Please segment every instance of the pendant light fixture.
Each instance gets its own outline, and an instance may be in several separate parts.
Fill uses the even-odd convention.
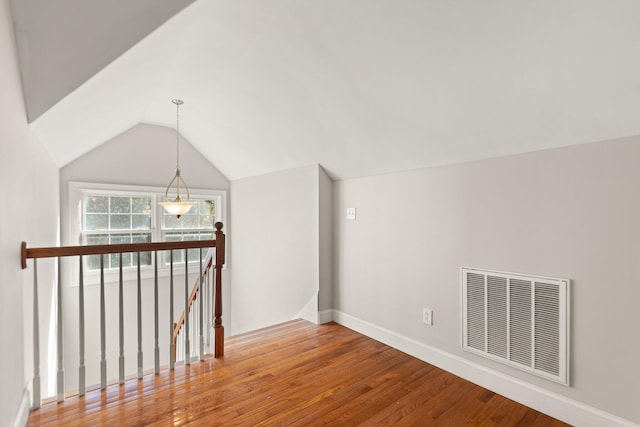
[[[165,195],[167,201],[158,203],[164,208],[166,212],[179,218],[184,214],[188,212],[195,203],[195,202],[188,200],[190,199],[190,195],[188,187],[181,175],[179,161],[179,142],[180,138],[179,131],[179,108],[184,102],[178,99],[173,99],[172,101],[176,106],[176,155],[177,159],[176,164],[176,170],[175,175],[167,187]],[[176,195],[172,202],[168,195],[171,187],[175,182],[175,191]],[[180,191],[181,183],[186,191],[187,200],[183,202],[180,196]]]

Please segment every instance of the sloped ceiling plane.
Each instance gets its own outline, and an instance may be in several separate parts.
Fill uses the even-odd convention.
[[[184,136],[230,180],[317,163],[337,179],[461,162],[640,134],[640,25],[640,2],[592,0],[486,1],[383,0],[321,1],[120,0],[107,2],[14,0],[13,9],[26,102],[31,125],[60,167],[141,122],[174,127],[175,113],[171,98],[182,98],[181,130]]]

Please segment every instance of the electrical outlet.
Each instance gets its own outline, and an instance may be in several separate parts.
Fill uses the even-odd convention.
[[[423,323],[427,324],[428,325],[433,325],[433,312],[431,309],[423,308]]]
[[[355,220],[356,218],[356,208],[347,208],[347,215],[346,215],[348,220]]]

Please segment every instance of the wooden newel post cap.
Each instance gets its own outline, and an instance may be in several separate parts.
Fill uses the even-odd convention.
[[[221,222],[216,222],[214,225],[217,231],[221,231],[223,227],[223,223]]]

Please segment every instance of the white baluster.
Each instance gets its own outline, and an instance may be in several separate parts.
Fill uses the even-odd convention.
[[[138,350],[137,354],[138,364],[137,368],[138,374],[138,379],[141,379],[143,375],[143,363],[142,340],[142,301],[141,278],[140,251],[137,254],[137,318],[138,340]]]
[[[197,321],[196,323],[197,315],[197,309],[198,305],[196,304],[192,304],[192,307],[190,313],[190,324],[192,325],[191,330],[191,334],[190,341],[194,343],[195,351],[194,351],[196,359],[198,357],[197,352]]]
[[[40,407],[41,403],[41,391],[40,368],[39,317],[38,279],[37,272],[37,260],[35,257],[33,265],[34,269],[33,290],[33,358],[34,366],[33,389],[33,408],[35,409]]]
[[[170,345],[169,354],[170,368],[172,371],[175,367],[175,358],[177,358],[177,355],[173,336],[174,332],[174,288],[173,255],[173,250],[170,250],[170,311],[169,315],[170,321],[170,330],[169,339]],[[174,354],[176,356],[174,359]]]
[[[202,260],[202,248],[200,248],[199,253],[200,267],[198,275],[199,290],[198,301],[199,301],[198,308],[199,330],[199,357],[202,362],[204,359],[204,336],[203,325],[204,325],[202,313],[203,311],[203,297],[202,274],[203,274],[202,269],[203,265]]]
[[[124,384],[125,380],[125,368],[124,345],[124,314],[123,291],[123,269],[122,260],[124,254],[120,253],[119,260],[119,384]]]
[[[79,396],[83,396],[85,394],[86,384],[85,351],[85,318],[84,295],[83,261],[83,257],[79,256]]]
[[[209,351],[209,353],[213,353],[212,346],[212,323],[211,325],[213,309],[212,302],[212,296],[210,268],[209,270],[208,268],[205,282],[205,286],[207,294],[206,307],[205,316],[207,320],[207,326],[206,330],[207,344]]]
[[[63,324],[62,320],[63,318],[62,296],[61,263],[61,258],[57,257],[58,265],[57,302],[57,361],[58,365],[57,374],[57,401],[60,402],[64,401],[64,372],[63,349]]]
[[[101,389],[105,389],[107,385],[106,358],[106,346],[105,301],[105,292],[104,269],[104,254],[100,254],[100,338],[101,352],[100,369],[101,381],[100,385]]]
[[[177,342],[177,348],[176,361],[178,361],[183,360],[184,350],[183,341],[180,336],[180,334],[178,334],[177,337],[178,338],[176,342]]]
[[[158,309],[158,255],[156,250],[154,253],[154,337],[155,341],[154,352],[154,370],[155,374],[159,374],[160,370],[159,338]]]

